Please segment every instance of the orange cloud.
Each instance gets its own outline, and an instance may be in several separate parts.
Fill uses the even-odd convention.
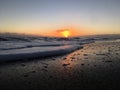
[[[36,30],[36,33],[35,30],[32,32],[31,31],[31,35],[33,32],[34,34],[42,36],[46,36],[55,37],[73,37],[87,35],[85,34],[90,34],[90,32],[85,32],[87,31],[86,28],[80,27],[82,28],[77,29],[79,28],[73,28],[69,27],[71,28],[64,28],[56,30],[41,30],[43,31],[39,30]],[[91,30],[89,29],[88,29],[89,31]],[[30,33],[30,32],[29,31],[29,33]]]
[[[66,38],[70,36],[71,35],[71,31],[68,29],[63,29],[61,30],[56,30],[57,34],[58,34],[63,37],[67,37]]]
[[[59,29],[61,30],[57,30],[52,32],[53,34],[53,36],[62,37],[73,37],[82,35],[83,33],[77,30],[73,29]]]

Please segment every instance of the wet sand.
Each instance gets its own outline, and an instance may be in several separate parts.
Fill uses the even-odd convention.
[[[0,90],[115,90],[119,89],[120,75],[120,41],[114,41],[100,41],[93,43],[84,45],[84,48],[63,56],[53,57],[44,59],[44,58],[37,60],[28,61],[20,62],[13,62],[5,64],[4,65],[0,64]]]

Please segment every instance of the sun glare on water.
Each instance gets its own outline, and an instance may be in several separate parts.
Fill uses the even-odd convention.
[[[62,35],[66,38],[68,38],[70,35],[70,31],[66,30],[62,32]]]

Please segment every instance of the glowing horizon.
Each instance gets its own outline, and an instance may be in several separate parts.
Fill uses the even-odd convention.
[[[52,0],[51,2],[48,0],[23,0],[19,1],[15,0],[1,0],[0,3],[0,32],[21,33],[30,34],[48,36],[54,36],[61,37],[62,35],[57,32],[56,31],[60,29],[64,30],[64,29],[68,28],[72,34],[71,36],[92,35],[97,34],[120,34],[120,9],[119,11],[120,5],[120,1],[118,0],[108,0],[110,1],[96,0]]]

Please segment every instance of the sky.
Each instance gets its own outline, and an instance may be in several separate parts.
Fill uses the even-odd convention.
[[[10,32],[32,34],[40,35],[57,36],[61,36],[57,34],[57,31],[62,30],[66,30],[64,29],[70,30],[73,34],[73,36],[80,35],[99,34],[120,34],[120,0],[0,0],[0,32]]]

